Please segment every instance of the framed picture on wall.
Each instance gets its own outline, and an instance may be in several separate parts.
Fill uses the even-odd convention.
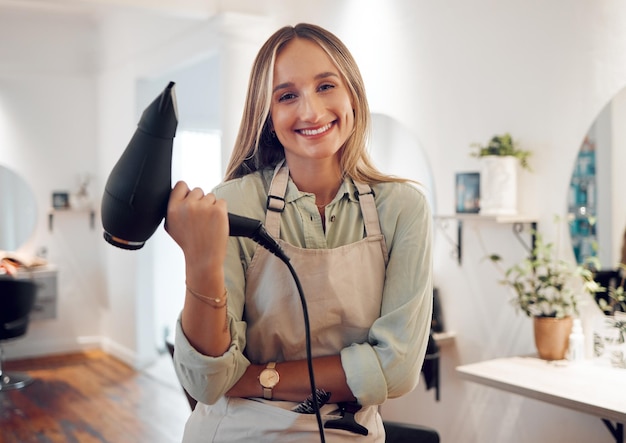
[[[455,199],[456,213],[479,213],[480,209],[480,176],[479,172],[464,172],[462,173],[456,173],[456,197]]]
[[[56,191],[52,193],[52,205],[54,209],[70,209],[70,204],[69,193],[67,192]]]

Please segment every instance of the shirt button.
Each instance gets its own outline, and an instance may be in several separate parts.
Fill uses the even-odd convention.
[[[334,222],[335,220],[335,215],[332,215],[330,218],[330,222]]]

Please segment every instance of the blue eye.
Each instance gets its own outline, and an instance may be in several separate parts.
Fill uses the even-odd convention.
[[[322,84],[319,88],[320,91],[326,91],[335,88],[335,85],[331,84]]]

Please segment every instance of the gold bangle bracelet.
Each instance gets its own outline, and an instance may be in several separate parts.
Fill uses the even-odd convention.
[[[193,290],[188,286],[186,284],[186,288],[189,293],[197,299],[203,302],[211,307],[216,309],[225,307],[227,304],[227,290],[225,289],[222,297],[210,297],[199,293]]]

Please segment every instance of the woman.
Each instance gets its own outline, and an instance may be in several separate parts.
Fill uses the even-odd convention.
[[[175,360],[177,373],[187,391],[199,401],[186,426],[184,441],[320,441],[316,416],[294,412],[310,393],[302,310],[296,286],[285,264],[249,239],[228,236],[227,211],[263,221],[268,232],[278,240],[300,278],[308,306],[316,386],[331,395],[320,411],[326,425],[354,410],[357,424],[350,429],[324,429],[330,441],[384,441],[384,430],[376,407],[387,399],[407,393],[417,385],[430,329],[432,302],[431,257],[431,215],[424,194],[404,180],[387,176],[374,169],[365,151],[370,118],[361,74],[346,47],[332,33],[311,24],[280,28],[261,48],[253,65],[242,121],[224,183],[207,195],[180,182],[173,188],[168,209],[167,230],[185,253],[187,293],[177,330]]]

